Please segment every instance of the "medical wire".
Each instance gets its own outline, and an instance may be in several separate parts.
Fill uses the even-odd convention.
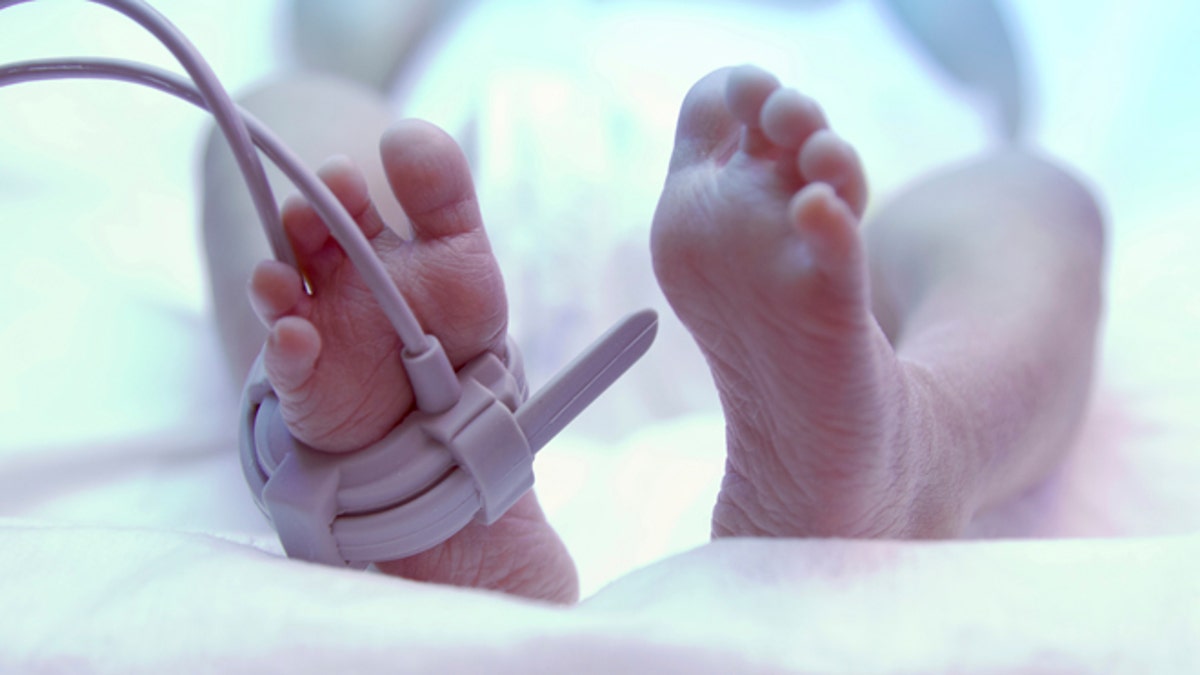
[[[488,353],[469,364],[484,380],[472,380],[468,396],[436,338],[425,334],[365,236],[326,185],[262,123],[236,106],[191,44],[167,20],[139,0],[89,0],[123,13],[150,31],[176,55],[196,84],[166,70],[112,58],[68,58],[33,60],[0,66],[0,88],[23,82],[58,79],[112,79],[155,88],[213,113],[239,161],[238,165],[256,202],[263,226],[284,262],[295,263],[255,146],[277,165],[308,199],[365,280],[406,346],[401,354],[419,409],[431,416],[426,422],[412,417],[379,442],[350,456],[328,457],[297,446],[279,417],[276,399],[265,376],[255,369],[245,388],[241,460],[247,480],[279,533],[289,555],[336,564],[361,564],[410,555],[453,535],[480,513],[491,523],[533,484],[532,456],[642,355],[652,342],[658,320],[652,311],[641,312],[622,321],[547,384],[533,399],[526,401],[518,350],[510,343],[507,355],[516,362],[501,363]],[[492,382],[485,369],[500,368],[506,378]],[[32,0],[0,0],[1,9]]]
[[[178,96],[212,113],[230,144],[254,201],[259,217],[276,257],[296,268],[295,259],[283,233],[276,204],[253,144],[255,140],[309,201],[362,276],[404,344],[405,365],[418,402],[435,401],[429,412],[447,408],[458,397],[458,384],[436,341],[426,334],[368,242],[327,186],[306,169],[301,161],[263,125],[255,121],[253,133],[249,128],[252,116],[236,107],[198,51],[167,19],[139,0],[88,0],[122,13],[148,30],[173,53],[195,83],[190,84],[170,72],[135,63],[106,59],[59,59],[31,61],[0,67],[0,86],[34,80],[76,78],[114,79],[141,84]],[[0,0],[1,10],[33,0]]]

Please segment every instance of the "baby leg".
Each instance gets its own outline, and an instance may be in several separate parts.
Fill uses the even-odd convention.
[[[866,236],[858,229],[866,201],[866,183],[854,149],[831,132],[817,105],[753,67],[715,72],[695,86],[683,105],[672,163],[651,236],[655,270],[665,293],[708,359],[727,420],[728,467],[713,518],[713,535],[848,536],[950,536],[958,533],[978,508],[1021,487],[1043,474],[1068,441],[1086,398],[1099,306],[1102,226],[1093,204],[1079,185],[1041,161],[1013,153],[927,181],[883,211]]]
[[[300,199],[286,203],[284,218],[314,292],[308,296],[294,270],[273,262],[259,263],[270,253],[225,141],[215,133],[207,143],[203,168],[203,223],[218,328],[234,380],[239,384],[266,339],[271,375],[293,433],[316,448],[345,452],[373,442],[394,425],[411,407],[411,389],[395,361],[397,336],[377,312],[374,301],[314,213]],[[457,366],[483,350],[502,350],[507,321],[503,284],[482,227],[470,174],[458,148],[450,138],[429,125],[410,122],[391,132],[381,154],[379,142],[393,115],[380,97],[361,87],[332,78],[307,75],[269,82],[241,101],[308,163],[339,152],[351,158],[327,164],[321,175],[358,220],[429,331],[436,333]],[[574,565],[530,492],[490,529],[473,524],[444,544],[416,557],[379,564],[385,572],[414,579],[497,589],[527,596],[569,602],[578,596]],[[372,201],[369,194],[386,194],[390,183],[422,229],[420,237],[393,200]],[[293,190],[278,171],[267,171],[277,194]],[[253,275],[250,303],[246,301],[246,279]]]
[[[1105,226],[1095,199],[1079,181],[1045,159],[1019,149],[1005,149],[921,179],[879,210],[865,230],[870,259],[874,310],[910,375],[922,378],[946,444],[958,445],[968,462],[969,513],[1013,496],[1043,478],[1069,449],[1089,399],[1102,306]]]
[[[413,394],[400,360],[401,342],[359,275],[317,214],[301,199],[291,199],[283,206],[284,227],[299,261],[300,272],[276,261],[263,262],[250,280],[252,305],[269,330],[263,363],[280,401],[282,414],[294,436],[316,449],[334,452],[354,451],[383,437],[413,408]],[[392,190],[408,216],[411,238],[403,238],[388,228],[368,193],[366,177],[350,161],[336,160],[326,164],[319,174],[359,225],[426,330],[437,335],[456,369],[485,350],[504,354],[507,311],[502,279],[485,233],[466,160],[455,142],[441,130],[423,122],[407,121],[396,126],[381,141],[382,166]],[[542,513],[531,492],[490,528],[474,523],[434,549],[406,559],[377,564],[385,572],[414,579],[494,589],[535,598],[571,603],[577,596],[577,579],[572,561]]]

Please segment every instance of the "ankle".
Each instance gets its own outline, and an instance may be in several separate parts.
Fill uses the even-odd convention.
[[[933,371],[921,364],[902,362],[904,399],[895,442],[897,473],[903,477],[898,489],[904,496],[904,537],[923,539],[957,538],[963,532],[978,507],[979,472],[972,459],[979,456],[973,437],[963,421],[971,413],[962,408],[959,401]]]

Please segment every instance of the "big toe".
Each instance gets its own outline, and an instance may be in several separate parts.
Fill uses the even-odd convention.
[[[744,125],[755,128],[760,125],[760,115],[764,105],[774,92],[780,88],[780,82],[773,74],[756,66],[750,65],[742,65],[730,71],[726,88],[724,92],[725,102],[732,115]]]
[[[675,145],[670,168],[675,170],[714,156],[732,153],[740,124],[726,104],[726,92],[729,80],[735,69],[724,68],[715,71],[698,81],[688,92],[681,107],[676,130]]]
[[[437,239],[466,233],[481,229],[482,221],[468,162],[459,145],[443,130],[425,121],[409,119],[398,123],[383,136],[380,147],[383,162],[389,183],[410,221],[415,239]]]
[[[507,309],[502,278],[485,231],[468,161],[456,141],[436,126],[420,120],[404,120],[392,128],[381,141],[381,154],[390,185],[410,221],[413,238],[412,255],[405,261],[411,268],[406,294],[425,330],[437,335],[454,365],[458,366],[484,351],[502,351],[507,322]]]

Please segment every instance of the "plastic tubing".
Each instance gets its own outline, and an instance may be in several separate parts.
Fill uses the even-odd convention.
[[[276,258],[296,267],[296,260],[283,232],[276,203],[259,158],[253,149],[248,131],[229,95],[220,84],[211,68],[187,38],[161,14],[140,0],[89,0],[95,3],[117,11],[136,22],[153,35],[171,52],[193,81],[232,149],[236,160],[249,188],[260,221],[263,225]]]
[[[212,113],[229,142],[253,198],[261,222],[277,258],[295,267],[295,259],[283,233],[276,204],[254,146],[258,145],[298,188],[320,215],[367,284],[403,343],[407,364],[444,360],[436,341],[426,334],[366,239],[329,189],[264,125],[236,106],[196,49],[167,19],[140,0],[90,0],[126,15],[150,32],[171,51],[194,81],[194,85],[169,72],[141,64],[109,59],[54,59],[22,62],[0,67],[0,87],[33,80],[81,78],[112,79],[146,85],[188,101]],[[408,373],[418,400],[457,400],[458,383],[448,367],[420,367],[425,373]],[[0,0],[1,10],[32,0]]]
[[[100,79],[121,81],[143,85],[172,95],[205,110],[209,109],[208,102],[198,88],[171,72],[143,64],[115,59],[93,58],[74,58],[70,59],[47,59],[23,61],[0,66],[0,88],[25,82],[66,79]],[[249,113],[238,109],[239,118],[253,144],[263,151],[300,190],[325,219],[327,210],[341,215],[326,219],[332,221],[331,230],[355,226],[340,221],[348,216],[325,185],[311,174],[303,164],[277,136]],[[321,202],[330,201],[334,204],[321,207]],[[386,294],[394,292],[389,282]]]
[[[176,58],[195,83],[195,87],[230,143],[256,204],[256,209],[278,258],[296,267],[294,256],[283,235],[277,207],[242,116],[210,68],[187,38],[163,16],[140,0],[89,0],[124,14],[154,35]],[[363,235],[329,190],[318,180],[309,181],[306,176],[304,183],[316,183],[306,190],[302,184],[298,186],[322,217],[377,297],[381,295],[394,296],[399,302],[384,302],[383,307],[409,352],[423,354],[429,347],[425,333],[397,292],[390,278]]]

